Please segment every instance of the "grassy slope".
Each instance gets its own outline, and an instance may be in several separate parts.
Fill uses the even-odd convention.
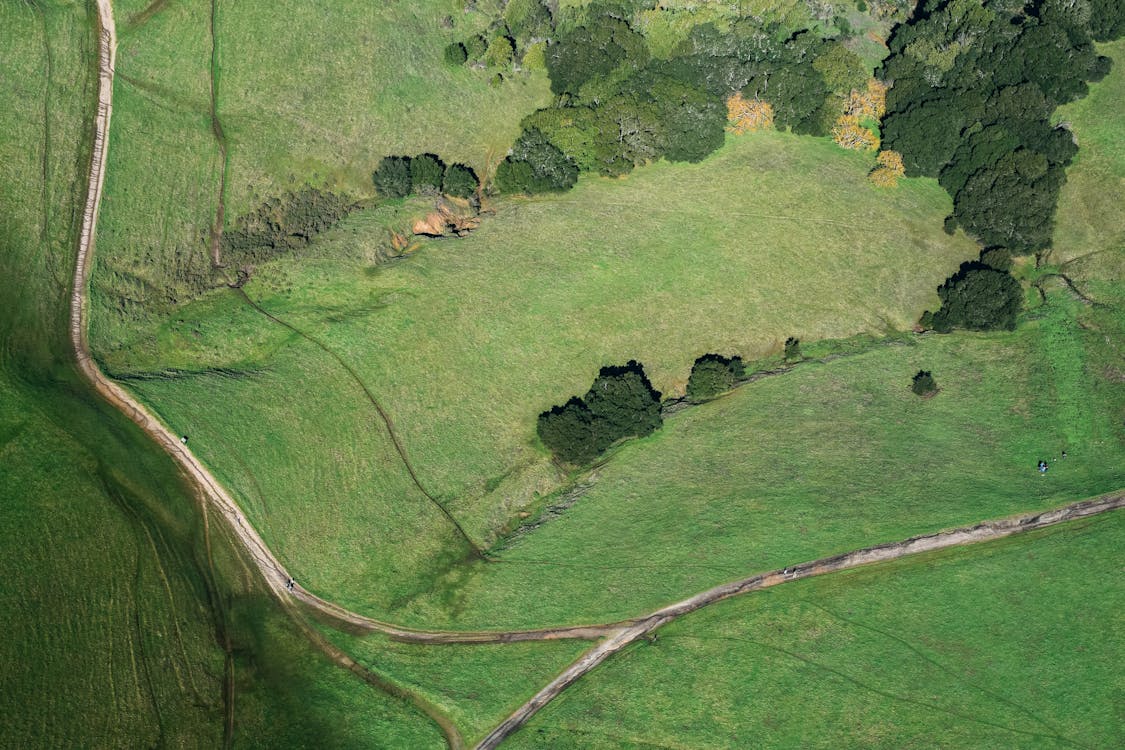
[[[1072,278],[1087,293],[1099,299],[1114,299],[1118,305],[1125,303],[1125,285],[1120,284],[1125,275],[1125,141],[1125,40],[1099,46],[1100,52],[1114,59],[1114,67],[1105,80],[1092,86],[1089,96],[1062,109],[1059,119],[1070,122],[1079,140],[1080,149],[1074,163],[1067,171],[1067,183],[1061,192],[1055,232],[1053,260],[1062,262],[1061,270]]]
[[[845,550],[1116,489],[1125,483],[1125,436],[1115,415],[1125,412],[1125,392],[1092,367],[1092,353],[1105,346],[1100,333],[1078,327],[1067,299],[1061,295],[1016,334],[927,336],[908,346],[881,347],[851,359],[801,367],[792,373],[751,384],[719,400],[674,416],[654,436],[625,445],[589,479],[593,484],[567,512],[500,553],[498,563],[457,571],[432,596],[411,603],[422,620],[449,616],[467,625],[500,616],[520,623],[622,618],[732,578]],[[942,391],[933,399],[921,400],[909,391],[910,377],[920,369],[932,370]],[[1042,478],[1033,469],[1038,458],[1055,459],[1063,449],[1071,454]]]
[[[420,693],[442,709],[458,726],[468,744],[477,741],[591,646],[589,641],[549,641],[488,645],[422,646],[397,642],[377,636],[353,637],[329,632],[330,637],[361,663],[400,684]]]
[[[222,745],[225,720],[223,681],[226,639],[233,650],[235,747],[279,746],[356,747],[443,747],[440,733],[423,715],[368,688],[312,651],[264,597],[224,539],[210,539],[174,466],[124,419],[92,396],[71,367],[65,324],[79,206],[85,195],[84,147],[91,103],[93,42],[83,3],[8,4],[0,12],[0,64],[9,75],[2,84],[9,106],[0,113],[0,206],[0,467],[0,633],[0,713],[4,746],[32,748],[166,746],[212,748]]]
[[[520,118],[544,103],[547,92],[545,75],[517,76],[499,88],[488,85],[489,73],[447,66],[440,58],[443,46],[486,23],[485,13],[464,13],[450,0],[403,3],[335,2],[331,7],[288,1],[220,3],[215,17],[217,114],[227,141],[226,225],[280,192],[310,183],[362,197],[371,195],[370,172],[384,154],[433,151],[481,170],[500,158],[517,133]],[[216,210],[223,167],[210,113],[212,45],[211,3],[170,3],[134,25],[128,19],[144,17],[139,3],[118,9],[120,44],[111,153],[93,298],[92,341],[97,349],[110,350],[133,335],[137,320],[165,313],[212,282],[207,241]],[[453,16],[455,28],[441,28],[441,18]]]
[[[1125,255],[1125,123],[1122,117],[1125,96],[1125,39],[1099,46],[1099,52],[1112,58],[1115,65],[1105,80],[1092,86],[1088,96],[1060,109],[1057,115],[1058,121],[1069,122],[1078,139],[1079,151],[1074,163],[1067,171],[1067,182],[1060,197],[1055,235],[1055,255],[1061,262],[1096,252],[1107,251],[1120,257]]]
[[[518,133],[521,116],[545,104],[549,96],[545,75],[515,76],[500,87],[489,86],[490,73],[446,65],[441,58],[444,45],[482,29],[488,20],[485,12],[462,12],[463,3],[448,0],[426,0],[407,3],[334,2],[329,6],[284,0],[277,2],[244,2],[223,6],[219,19],[221,60],[220,111],[232,148],[230,197],[233,216],[252,208],[251,197],[267,198],[283,184],[324,183],[353,194],[370,195],[370,173],[384,154],[434,152],[446,160],[469,164],[480,173],[502,158]],[[441,27],[445,15],[453,18],[453,29]]]
[[[586,179],[574,192],[558,198],[510,203],[463,242],[433,242],[407,261],[375,268],[359,260],[382,233],[362,231],[367,218],[358,215],[325,241],[317,252],[334,260],[280,262],[262,268],[246,290],[269,310],[319,337],[344,356],[391,413],[420,476],[482,538],[527,502],[531,490],[550,490],[558,478],[534,440],[534,419],[540,411],[587,387],[600,364],[639,357],[665,392],[682,386],[693,358],[706,351],[757,353],[776,347],[789,333],[814,338],[907,325],[932,301],[934,287],[972,250],[963,238],[949,239],[939,229],[948,201],[932,182],[909,181],[896,193],[876,192],[866,184],[864,160],[819,140],[765,133],[733,142],[701,166],[654,165],[624,182]],[[331,471],[357,445],[368,458],[351,470],[387,479],[402,471],[376,443],[385,439],[355,387],[319,385],[343,382],[340,366],[304,345],[272,353],[292,334],[248,312],[229,291],[212,298],[183,308],[153,338],[162,348],[139,362],[155,369],[258,365],[271,374],[242,380],[211,376],[135,381],[131,384],[175,425],[197,438],[200,452],[249,499],[257,493],[244,473],[271,485],[254,521],[267,528],[286,516],[295,520],[273,537],[284,555],[326,588],[363,603],[382,538],[406,534],[394,525],[338,524],[322,516],[326,506],[379,517],[404,504],[366,481],[361,494]],[[112,368],[129,367],[132,350],[108,357]],[[240,446],[242,469],[223,455]],[[387,577],[385,584],[417,589],[418,584]],[[819,207],[814,215],[801,215],[803,200]],[[291,395],[283,403],[269,397],[281,391]],[[300,465],[278,456],[301,455]],[[322,467],[314,480],[305,467]]]
[[[658,631],[655,641],[638,644],[589,675],[536,717],[509,742],[513,748],[771,747],[838,748],[1118,747],[1125,743],[1119,700],[1125,685],[1119,667],[1125,655],[1125,591],[1120,574],[1125,514],[1115,514],[1001,541],[795,583],[710,607]]]

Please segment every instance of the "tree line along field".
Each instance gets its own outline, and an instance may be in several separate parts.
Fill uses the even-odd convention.
[[[584,678],[529,721],[506,745],[515,748],[772,747],[962,748],[967,747],[1112,747],[1125,741],[1118,718],[1122,679],[1117,667],[1124,649],[1121,604],[1125,595],[1118,572],[1125,519],[1116,513],[1004,540],[798,582],[715,605],[662,628]]]
[[[356,260],[381,234],[364,232],[361,213],[318,242],[317,260],[303,258],[262,265],[243,290],[266,310],[324,343],[343,358],[386,408],[424,486],[443,500],[480,543],[539,493],[551,491],[561,478],[533,439],[537,414],[587,383],[602,364],[638,357],[662,392],[680,390],[695,357],[708,350],[762,354],[794,332],[808,339],[907,326],[933,299],[933,289],[971,250],[966,238],[948,238],[939,227],[948,200],[930,182],[909,182],[889,196],[869,186],[863,161],[826,143],[779,134],[737,139],[701,166],[654,165],[621,182],[590,178],[562,198],[512,202],[462,242],[432,242],[407,260],[374,268]],[[387,563],[377,551],[406,529],[431,558],[450,532],[420,495],[403,486],[407,477],[374,410],[346,371],[317,347],[250,309],[232,292],[225,290],[180,310],[148,339],[160,348],[105,357],[111,371],[124,374],[143,361],[147,372],[188,370],[177,377],[148,377],[134,370],[129,383],[243,495],[252,519],[309,584],[328,575],[334,591],[408,586],[409,577],[367,575]],[[798,217],[804,200],[816,200],[824,213]],[[416,569],[422,589],[437,562]],[[869,226],[888,227],[880,236],[866,231]],[[359,562],[350,573],[339,560]]]
[[[509,202],[474,235],[456,244],[432,242],[409,260],[376,269],[361,261],[380,238],[362,212],[316,246],[317,262],[296,258],[260,267],[245,291],[270,311],[338,352],[389,412],[425,487],[449,507],[479,544],[561,478],[533,442],[534,418],[542,409],[583,388],[599,365],[636,357],[646,364],[658,388],[668,393],[681,389],[692,359],[705,351],[760,354],[793,333],[811,339],[908,326],[933,299],[931,289],[972,251],[964,237],[949,239],[937,227],[949,204],[932,183],[908,180],[898,192],[878,192],[865,181],[866,161],[821,141],[764,132],[735,139],[701,166],[654,164],[622,182],[588,179],[565,197]],[[155,331],[139,329],[144,346],[101,352],[111,371],[134,377],[130,382],[240,492],[253,520],[306,582],[324,581],[325,591],[346,591],[367,606],[400,608],[461,557],[465,546],[431,503],[411,483],[359,383],[314,344],[259,315],[226,290],[184,307]],[[416,542],[389,563],[376,552],[403,533]],[[195,371],[191,377],[149,378],[145,372]],[[264,397],[276,393],[302,394],[296,402]],[[932,264],[932,278],[920,274],[921,263]],[[806,204],[815,204],[823,215],[809,215]],[[887,228],[876,243],[870,229]],[[386,566],[405,575],[379,575]],[[903,255],[906,237],[916,254]]]
[[[86,185],[91,113],[94,109],[96,42],[91,14],[84,2],[6,3],[0,10],[0,62],[6,74],[0,85],[8,104],[0,114],[0,322],[0,613],[0,662],[0,719],[5,747],[128,747],[140,745],[212,748],[223,745],[229,719],[238,727],[230,738],[236,746],[376,746],[443,747],[440,731],[420,712],[374,690],[325,661],[272,606],[231,543],[219,534],[208,535],[203,517],[172,463],[124,417],[103,404],[76,374],[67,334],[67,300]]]

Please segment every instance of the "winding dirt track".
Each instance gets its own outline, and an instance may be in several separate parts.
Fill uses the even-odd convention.
[[[718,601],[787,582],[955,546],[987,541],[1125,507],[1125,492],[1120,491],[1053,510],[1022,515],[862,549],[726,583],[636,619],[610,624],[513,631],[426,631],[397,626],[360,615],[322,599],[298,586],[287,590],[288,572],[246,520],[237,503],[183,443],[180,438],[117,384],[106,378],[90,354],[87,338],[87,293],[95,241],[95,230],[104,181],[117,38],[110,0],[96,0],[100,23],[98,98],[87,195],[82,221],[70,308],[70,335],[79,369],[103,398],[125,414],[167,451],[227,524],[261,573],[272,594],[287,608],[298,602],[331,619],[363,631],[377,631],[399,640],[417,643],[497,643],[568,638],[603,639],[498,726],[475,747],[485,750],[495,747],[567,687],[615,653],[672,620]],[[442,726],[451,747],[461,748],[461,739],[452,723],[435,709],[426,711]],[[348,656],[337,650],[331,655],[339,664],[359,673],[364,671]],[[382,685],[377,676],[360,674]]]
[[[92,358],[87,341],[88,311],[87,295],[95,242],[95,231],[104,181],[109,128],[112,110],[112,94],[116,47],[116,34],[110,0],[97,0],[100,27],[98,100],[94,128],[87,197],[83,213],[70,306],[70,336],[80,371],[109,403],[124,413],[162,447],[178,464],[230,527],[258,568],[272,593],[284,602],[298,601],[330,618],[364,631],[377,631],[402,641],[421,643],[493,643],[560,638],[598,638],[613,630],[612,626],[585,626],[502,632],[425,631],[402,627],[363,616],[326,601],[296,585],[291,592],[285,586],[291,576],[250,524],[236,502],[177,435],[121,387],[106,377]]]
[[[1053,510],[1031,513],[879,545],[796,565],[792,567],[756,575],[719,586],[658,610],[619,629],[586,653],[499,725],[475,746],[475,750],[489,750],[494,748],[570,685],[615,653],[670,621],[719,601],[788,582],[947,548],[988,541],[1098,514],[1125,507],[1125,492],[1118,491],[1101,497],[1078,502]]]

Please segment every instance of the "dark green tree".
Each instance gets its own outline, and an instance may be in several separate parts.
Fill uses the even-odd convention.
[[[556,94],[578,94],[583,84],[593,79],[605,76],[627,59],[632,66],[641,67],[648,61],[648,51],[643,36],[633,30],[625,20],[610,15],[591,20],[591,26],[580,26],[559,35],[548,47],[546,61],[552,92]]]
[[[930,371],[923,371],[921,370],[913,376],[912,381],[911,390],[917,395],[925,397],[936,393],[938,389],[935,381]]]
[[[395,156],[387,156],[382,159],[379,166],[373,174],[374,187],[381,197],[391,199],[404,197],[412,193],[412,183],[409,157]]]
[[[624,366],[603,368],[584,398],[573,397],[564,405],[554,407],[538,416],[537,430],[541,441],[561,460],[572,463],[582,463],[594,458],[619,439],[649,434],[662,425],[659,400],[660,394],[653,389],[638,362],[631,361]]]
[[[436,193],[441,192],[445,167],[441,159],[435,154],[419,154],[410,160],[410,168],[413,190],[420,193]]]
[[[600,451],[594,415],[583,401],[577,397],[573,397],[564,405],[555,407],[539,415],[537,426],[538,435],[544,444],[561,460],[570,463],[584,463],[596,457]]]
[[[935,313],[923,319],[937,331],[948,332],[955,328],[978,330],[1002,329],[1014,330],[1022,304],[1023,292],[1019,282],[1008,273],[975,263],[966,263],[937,290],[943,306]]]
[[[704,400],[730,390],[744,375],[745,369],[741,358],[737,356],[729,358],[716,354],[707,354],[698,358],[693,365],[686,390],[688,398],[694,401]]]
[[[617,440],[626,437],[641,437],[649,434],[661,426],[660,395],[652,386],[638,361],[630,361],[624,366],[603,367],[584,399],[591,412],[597,421],[597,435],[599,450],[603,450]]]
[[[539,130],[532,128],[523,132],[513,146],[511,154],[498,166],[495,178],[496,184],[501,192],[534,194],[548,192],[569,190],[577,180],[578,166],[558,148],[549,142]]]
[[[800,359],[802,356],[800,350],[800,342],[798,338],[794,337],[788,337],[784,344],[784,349],[783,358],[787,361]]]
[[[479,185],[479,181],[473,170],[467,166],[455,163],[446,166],[442,184],[442,191],[448,195],[461,198],[469,198],[475,193]]]

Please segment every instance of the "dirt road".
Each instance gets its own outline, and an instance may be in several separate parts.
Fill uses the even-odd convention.
[[[1118,491],[1098,498],[1077,502],[1061,508],[979,523],[975,525],[879,545],[796,565],[721,585],[661,609],[622,627],[586,653],[499,725],[475,746],[475,750],[493,749],[569,686],[617,652],[670,621],[719,601],[788,582],[947,548],[988,541],[1102,513],[1125,507],[1125,492]]]
[[[421,643],[498,643],[565,638],[603,639],[496,728],[476,747],[482,750],[495,747],[556,696],[608,657],[668,622],[717,601],[791,581],[954,546],[990,540],[1120,508],[1125,504],[1125,493],[1119,492],[1055,509],[904,540],[805,563],[724,584],[634,620],[610,624],[514,631],[425,631],[397,626],[354,613],[295,586],[290,590],[288,572],[249,523],[237,503],[176,435],[123,389],[104,375],[90,354],[87,338],[88,311],[87,292],[95,243],[95,230],[104,181],[111,113],[116,37],[110,0],[97,0],[99,23],[99,80],[88,188],[82,220],[70,308],[70,334],[79,369],[103,398],[130,418],[168,452],[230,528],[261,573],[271,592],[286,606],[299,602],[334,620],[362,630],[377,631],[399,640]],[[460,739],[450,721],[436,713],[452,747],[460,747]],[[339,663],[354,671],[359,667],[343,653],[333,655]]]

